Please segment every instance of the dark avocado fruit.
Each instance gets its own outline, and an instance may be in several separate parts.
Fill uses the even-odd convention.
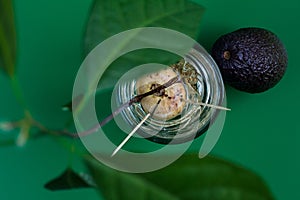
[[[215,42],[212,48],[212,56],[216,62],[220,69],[224,82],[239,90],[251,93],[258,93],[263,92],[275,86],[282,78],[286,70],[288,61],[287,52],[283,44],[275,34],[265,29],[259,28],[243,28],[222,36]]]

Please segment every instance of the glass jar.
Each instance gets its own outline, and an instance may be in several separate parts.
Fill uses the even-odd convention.
[[[205,132],[218,114],[218,110],[208,105],[221,106],[225,95],[223,81],[217,65],[204,48],[199,45],[195,45],[184,58],[182,67],[179,71],[181,76],[183,71],[192,77],[189,73],[189,69],[192,72],[196,79],[193,86],[186,77],[180,77],[182,78],[186,93],[185,106],[180,115],[172,119],[166,120],[160,120],[151,117],[145,121],[137,131],[137,132],[141,137],[146,138],[154,142],[164,144],[177,144],[192,140]],[[113,107],[116,108],[129,100],[133,97],[137,95],[137,90],[136,85],[137,81],[143,74],[157,71],[164,66],[161,66],[152,64],[142,65],[139,69],[127,72],[132,75],[122,77],[118,83],[113,93],[115,97],[115,102],[112,102]],[[143,108],[140,102],[132,105],[123,110],[119,118],[114,118],[119,126],[120,127],[127,132],[134,127],[136,127],[145,117],[148,114]],[[187,68],[185,66],[187,65],[192,67]],[[205,104],[200,105],[200,101]],[[176,67],[176,63],[172,68]]]

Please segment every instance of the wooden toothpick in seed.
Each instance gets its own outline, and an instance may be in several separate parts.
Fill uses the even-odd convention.
[[[209,104],[201,102],[196,102],[188,100],[183,99],[186,103],[190,103],[196,105],[200,105],[209,107],[221,110],[230,111],[232,110],[229,108],[224,107],[211,104]]]
[[[153,115],[159,104],[161,100],[159,100],[155,106],[152,112],[151,113],[149,112],[142,120],[128,135],[120,144],[113,152],[111,156],[112,158],[125,144],[134,134],[142,125],[149,117]]]
[[[152,114],[148,113],[138,125],[131,131],[128,135],[120,144],[113,152],[111,156],[112,158],[125,144],[142,125],[150,116]]]

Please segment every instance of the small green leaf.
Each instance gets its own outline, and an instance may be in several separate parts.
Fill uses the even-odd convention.
[[[9,76],[13,76],[14,72],[15,72],[16,54],[16,34],[14,20],[14,12],[13,7],[12,0],[0,0],[0,68],[4,70]]]
[[[71,169],[72,168],[67,168],[60,176],[50,181],[44,185],[45,188],[52,191],[65,190],[82,188],[86,188],[93,187],[95,186],[91,178],[87,175],[82,175],[78,174]]]
[[[184,200],[246,200],[272,200],[273,197],[265,183],[258,175],[248,170],[227,161],[212,157],[207,157],[203,159],[199,159],[196,154],[183,156],[173,164],[161,170],[145,174],[133,175],[117,171],[104,166],[91,159],[88,160],[88,165],[100,190],[107,199],[119,200],[140,199],[156,200],[158,195],[172,194],[172,198],[176,198]],[[139,198],[134,198],[137,194]]]
[[[173,29],[185,34],[195,39],[196,39],[199,31],[200,20],[204,10],[202,6],[186,0],[130,0],[95,0],[88,21],[84,42],[84,50],[86,55],[96,46],[106,39],[123,31],[135,28],[146,27],[159,27]],[[133,67],[141,64],[154,62],[167,65],[172,64],[181,59],[173,54],[157,49],[143,49],[125,55],[116,60],[106,71],[104,75],[100,81],[101,89],[113,87],[117,80],[126,72]],[[130,44],[130,38],[126,43]],[[118,45],[116,45],[116,49],[118,49]]]

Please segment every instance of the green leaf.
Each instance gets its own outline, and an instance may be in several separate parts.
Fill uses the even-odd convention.
[[[176,30],[189,36],[196,39],[199,31],[200,20],[204,11],[202,6],[186,0],[138,0],[95,0],[89,17],[84,42],[84,51],[86,55],[96,46],[106,39],[123,31],[135,28],[146,27],[161,27]],[[121,76],[131,68],[141,64],[153,62],[169,65],[179,60],[178,56],[161,50],[146,49],[133,52],[119,58],[107,69],[100,83],[102,89],[112,87]],[[117,45],[115,49],[119,49]],[[130,40],[125,42],[130,43]]]
[[[159,171],[140,175],[149,181],[154,182],[161,187],[166,187],[170,192],[175,193],[182,199],[200,199],[229,200],[268,200],[273,199],[271,193],[263,180],[256,174],[248,170],[227,161],[213,157],[208,157],[200,159],[195,155],[185,155],[173,164]]]
[[[50,181],[44,185],[45,188],[52,191],[65,190],[72,189],[85,188],[94,187],[95,186],[92,179],[87,175],[85,174],[78,174],[71,169],[72,168],[67,168],[60,176]]]
[[[123,173],[112,169],[107,167],[92,159],[89,159],[87,164],[98,187],[103,196],[108,200],[131,200],[135,199],[142,200],[178,200],[178,198],[172,195],[172,194],[156,185],[143,179],[139,176],[134,174]]]
[[[108,200],[146,199],[151,200],[157,199],[156,196],[148,195],[156,193],[156,195],[171,194],[179,199],[186,200],[260,200],[272,200],[273,197],[265,183],[258,175],[246,169],[224,160],[212,157],[207,157],[203,159],[199,159],[196,154],[182,156],[179,160],[167,167],[161,170],[149,173],[136,175],[132,175],[114,170],[97,163],[96,161],[88,160],[88,165],[100,190]],[[138,194],[140,198],[132,198]]]
[[[13,76],[14,72],[15,72],[16,54],[16,34],[14,20],[14,12],[13,7],[12,0],[0,0],[0,68],[4,70],[9,76]]]

